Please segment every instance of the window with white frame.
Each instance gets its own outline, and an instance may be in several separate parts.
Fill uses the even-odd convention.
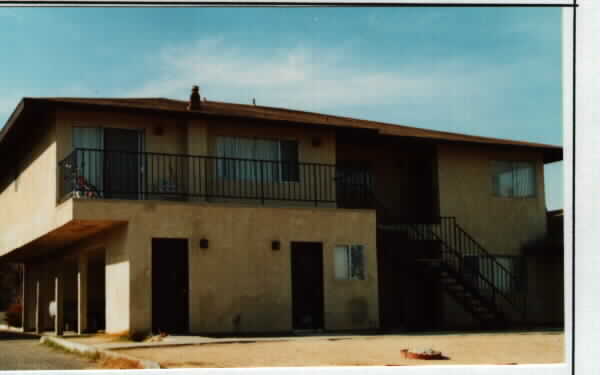
[[[335,278],[339,280],[365,280],[365,264],[364,247],[361,245],[338,245],[335,249],[335,257],[334,261],[335,271]]]
[[[531,162],[499,161],[492,161],[493,187],[494,196],[503,197],[534,197],[536,194],[536,176],[535,163]]]
[[[217,137],[216,148],[218,158],[217,175],[223,178],[260,181],[299,181],[298,148],[298,143],[294,140],[277,140],[241,137]]]

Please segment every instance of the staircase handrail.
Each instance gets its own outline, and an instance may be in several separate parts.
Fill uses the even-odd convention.
[[[439,220],[440,223],[442,219],[447,219],[451,220],[454,229],[457,229],[460,234],[474,245],[477,254],[473,255],[482,256],[491,260],[493,266],[503,271],[508,277],[511,283],[517,283],[518,279],[499,262],[494,255],[490,254],[486,249],[469,235],[461,226],[456,223],[456,218],[451,216],[441,217],[434,217]],[[521,301],[522,306],[517,306],[520,304],[513,298],[512,298],[502,291],[479,270],[477,270],[477,277],[485,282],[492,290],[492,300],[495,302],[496,293],[501,296],[524,316],[526,313],[526,301]],[[462,252],[454,248],[444,239],[440,238],[435,231],[429,229],[430,235],[439,241],[446,250],[446,252],[454,256],[459,260],[463,260],[465,256]],[[381,204],[376,198],[375,200],[378,209],[382,210],[386,218],[407,220],[407,218],[396,215],[390,214],[389,209]],[[417,233],[419,233],[418,224],[407,222],[397,222],[394,224],[408,225]],[[463,265],[459,265],[459,271],[462,266]],[[427,223],[433,225],[436,223]],[[476,289],[480,289],[478,286]]]

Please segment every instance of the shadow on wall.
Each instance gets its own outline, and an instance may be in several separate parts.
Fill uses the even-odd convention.
[[[21,264],[7,263],[0,263],[0,311],[6,311],[13,304],[20,304],[22,292],[21,291],[22,286],[23,268]],[[0,323],[5,320],[0,319]]]

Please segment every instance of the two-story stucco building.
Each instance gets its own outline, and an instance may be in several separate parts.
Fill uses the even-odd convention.
[[[539,267],[532,274],[520,251],[523,244],[547,234],[543,165],[563,159],[561,147],[448,133],[292,110],[200,100],[196,89],[189,102],[161,99],[23,98],[0,133],[0,260],[25,263],[24,330],[135,332],[250,333],[318,329],[332,330],[417,329],[556,322],[562,320],[562,306],[544,307],[544,301],[531,302],[527,295],[540,294],[530,287],[551,288],[556,286],[528,282],[533,278],[555,278]],[[48,307],[53,300],[57,314],[51,315]]]

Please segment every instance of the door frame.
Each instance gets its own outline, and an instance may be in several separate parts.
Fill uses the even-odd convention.
[[[100,146],[99,148],[103,153],[106,149],[106,140],[105,133],[106,129],[115,129],[136,131],[138,139],[137,143],[138,143],[137,151],[140,155],[138,169],[139,170],[138,177],[138,192],[137,199],[142,200],[146,199],[145,184],[146,161],[142,154],[146,151],[145,142],[145,128],[127,128],[107,126],[81,126],[75,125],[71,127],[71,146],[73,150],[76,148],[75,141],[75,129],[82,128],[87,128],[98,129],[100,133]],[[104,179],[104,168],[101,169],[102,177],[102,182]],[[102,155],[104,159],[106,154]]]
[[[102,135],[102,150],[106,150],[106,138],[105,133],[106,129],[111,129],[133,131],[137,133],[137,152],[139,156],[138,161],[138,176],[137,180],[138,186],[137,197],[136,195],[137,200],[144,200],[146,196],[146,193],[142,191],[145,190],[145,159],[142,153],[145,152],[145,129],[141,128],[130,128],[114,127],[108,126],[110,127],[101,127]]]
[[[314,330],[325,330],[325,261],[324,257],[325,253],[324,248],[324,243],[321,241],[290,241],[290,283],[291,309],[290,314],[292,330],[295,331],[304,329],[295,327],[294,292],[293,294],[294,286],[294,278],[293,274],[294,262],[294,245],[297,244],[301,245],[304,244],[318,244],[320,247],[319,251],[320,253],[321,292],[320,308],[321,306],[320,317],[320,328],[311,328]]]
[[[190,287],[191,283],[190,276],[191,272],[190,257],[190,242],[189,238],[152,237],[150,245],[151,254],[150,264],[151,262],[150,283],[151,290],[150,295],[150,322],[151,330],[154,331],[155,325],[154,302],[155,304],[154,285],[155,281],[154,252],[155,247],[154,244],[155,240],[170,240],[185,241],[186,244],[184,254],[185,252],[186,266],[185,271],[186,275],[185,284],[185,299],[182,299],[185,305],[183,310],[185,311],[184,318],[185,320],[183,325],[184,329],[180,332],[173,332],[176,333],[190,333]]]

